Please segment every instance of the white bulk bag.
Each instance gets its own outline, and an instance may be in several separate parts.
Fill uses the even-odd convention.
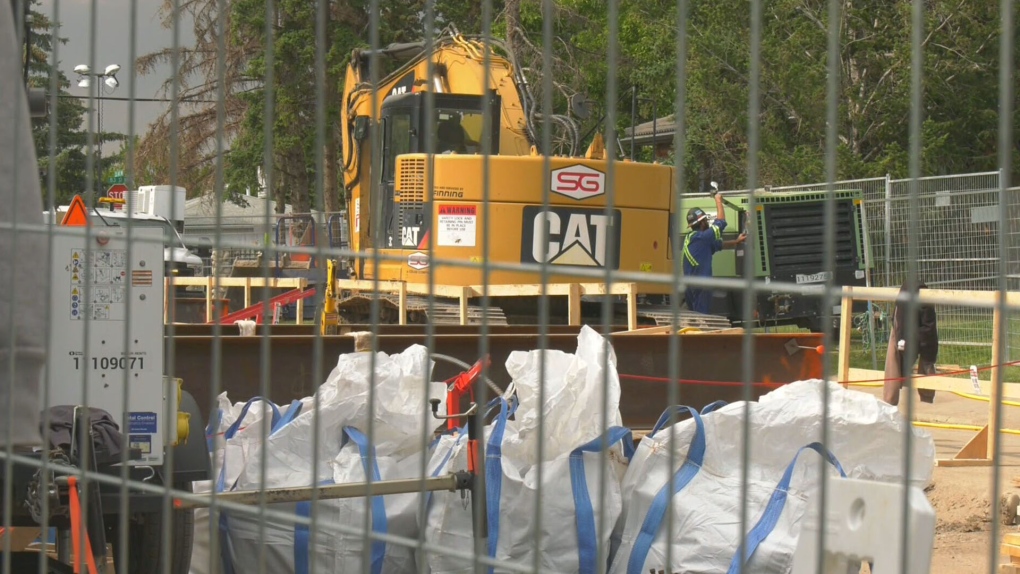
[[[315,544],[311,542],[309,526],[270,518],[262,522],[255,516],[232,514],[228,525],[231,544],[230,568],[237,573],[258,571],[261,551],[268,572],[309,574],[313,562],[317,572],[361,572],[364,544],[363,535],[338,532],[334,526],[341,525],[360,529],[364,520],[365,505],[362,497],[322,500],[317,503],[317,526]],[[415,538],[419,535],[416,519],[418,494],[372,496],[370,522],[372,531]],[[323,481],[321,485],[365,482],[367,474],[370,446],[365,436],[354,427],[344,427],[342,434],[346,442],[338,456],[327,464],[333,474],[332,479]],[[371,574],[398,574],[416,572],[413,548],[376,541],[371,542]],[[373,481],[415,478],[421,474],[421,453],[399,458],[373,453],[371,473]],[[272,504],[269,508],[307,518],[311,516],[311,502]],[[260,523],[263,531],[260,537]]]
[[[273,432],[264,449],[257,443],[250,445],[242,462],[243,468],[233,484],[238,491],[265,487],[306,486],[329,479],[332,471],[327,463],[339,453],[343,426],[367,428],[369,386],[372,382],[372,354],[360,352],[342,355],[327,380],[317,391],[319,403],[316,407],[313,396],[302,400],[303,409],[292,421]],[[422,450],[422,437],[432,430],[423,421],[422,410],[430,408],[429,398],[445,399],[445,387],[440,383],[430,383],[427,391],[424,385],[433,368],[426,346],[413,345],[401,353],[392,355],[377,353],[375,357],[373,443],[381,454],[402,457]],[[317,476],[311,476],[313,456],[319,461]],[[313,451],[316,423],[319,432],[318,453]],[[265,456],[265,482],[261,481]]]
[[[212,480],[192,482],[192,492],[199,494],[211,493],[222,464],[222,453],[225,443],[223,435],[240,413],[243,403],[232,405],[227,397],[227,393],[223,392],[217,397],[218,407],[212,414],[206,429],[206,441],[210,456],[210,475]],[[213,569],[210,573],[210,537],[212,530],[218,527],[210,521],[209,509],[204,507],[194,509],[194,532],[189,574],[217,574],[221,569],[217,566],[221,563],[218,557],[212,561]]]
[[[629,430],[619,427],[619,385],[612,348],[594,330],[582,328],[576,355],[546,351],[546,403],[538,405],[541,351],[512,354],[506,363],[521,403],[512,405],[500,397],[488,406],[500,408],[497,417],[486,429],[485,478],[489,557],[515,564],[530,564],[533,560],[536,521],[534,517],[539,471],[541,467],[541,569],[556,572],[597,572],[597,541],[608,547],[611,532],[622,509],[621,483],[633,445]],[[428,542],[468,553],[473,551],[472,509],[457,493],[434,492],[424,520]],[[429,473],[466,471],[468,442],[461,436],[445,436],[433,450]],[[473,572],[472,561],[429,552],[428,564],[433,574]],[[603,388],[607,394],[609,409],[606,417],[610,425],[604,436],[609,450],[602,455],[602,412]],[[545,417],[544,460],[536,458],[538,416]],[[599,502],[602,457],[607,465],[604,504]],[[602,371],[603,359],[608,361],[609,372]],[[601,521],[603,530],[595,532]]]
[[[242,468],[233,482],[229,472],[222,473],[226,478],[218,485],[224,490],[256,490],[264,488],[305,487],[337,480],[361,482],[365,475],[358,457],[351,454],[351,447],[344,448],[347,438],[358,434],[348,428],[366,428],[369,419],[368,398],[370,385],[374,385],[373,442],[379,468],[375,473],[387,479],[418,476],[421,470],[423,439],[431,430],[423,419],[421,410],[429,407],[429,398],[444,398],[445,386],[439,383],[427,383],[433,365],[424,346],[414,345],[397,355],[375,354],[373,378],[371,353],[342,354],[327,381],[317,391],[318,405],[313,396],[295,403],[287,413],[278,417],[267,441],[246,443],[239,455]],[[333,551],[339,547],[335,532],[320,540],[310,553],[296,550],[303,539],[301,529],[295,530],[293,522],[266,521],[266,546],[272,548],[271,571],[298,572],[309,560],[335,562],[343,566],[337,572],[354,568],[352,560],[360,560],[361,541],[350,540],[345,553],[337,554]],[[236,570],[245,571],[251,559],[258,556],[259,520],[245,513],[223,513],[220,521],[227,574]],[[316,510],[323,525],[350,524],[351,501],[323,501]],[[394,522],[402,533],[417,537],[416,507],[393,510]],[[386,554],[388,563],[413,564],[413,553],[390,548]],[[293,513],[311,510],[304,504],[271,505],[273,510]],[[234,469],[230,446],[234,439],[227,434],[226,468]],[[407,499],[397,496],[391,503],[400,504]],[[319,433],[318,450],[314,440],[316,427]],[[312,463],[317,459],[317,472]],[[351,550],[356,542],[358,551]]]
[[[748,490],[743,503],[747,504],[749,572],[788,573],[807,502],[819,487],[821,466],[817,457],[799,457],[805,448],[818,452],[839,475],[901,482],[903,432],[914,432],[914,482],[923,484],[930,478],[934,461],[934,446],[930,436],[899,419],[897,410],[867,394],[847,390],[835,383],[829,384],[829,452],[821,447],[822,380],[792,383],[751,404],[712,405],[701,414],[685,407],[668,408],[651,434],[642,440],[628,468],[623,487],[625,508],[614,534],[611,573],[644,574],[650,570],[671,572],[732,573],[740,567],[736,555],[739,544],[745,407],[749,415]],[[663,430],[672,410],[679,410],[692,417]],[[665,513],[670,511],[671,499],[674,524],[672,540],[666,540]],[[671,434],[676,446],[672,468],[669,463]],[[669,476],[674,475],[674,493],[667,492]],[[668,544],[672,546],[671,564],[665,563]]]

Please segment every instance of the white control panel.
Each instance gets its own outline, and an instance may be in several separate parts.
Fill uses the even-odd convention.
[[[164,287],[163,234],[161,229],[137,228],[131,230],[130,247],[126,227],[107,227],[96,221],[86,235],[86,227],[55,227],[53,235],[53,259],[51,265],[51,340],[48,370],[49,406],[85,404],[109,412],[125,437],[125,447],[138,448],[143,458],[131,464],[162,465],[165,447],[176,425],[176,417],[167,425],[165,398],[170,389],[164,389],[163,324]],[[128,403],[123,400],[125,383],[128,387]]]

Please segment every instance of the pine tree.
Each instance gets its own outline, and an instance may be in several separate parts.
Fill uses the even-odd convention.
[[[55,172],[55,205],[67,204],[74,194],[83,192],[85,187],[86,160],[85,149],[87,138],[83,125],[86,109],[80,100],[71,97],[67,90],[71,84],[52,59],[54,43],[65,44],[67,39],[54,36],[56,27],[50,19],[36,9],[39,0],[31,0],[28,20],[31,31],[29,61],[29,83],[31,87],[50,90],[51,74],[55,74],[58,92],[57,107],[50,110],[50,118],[33,120],[33,134],[38,159],[45,206],[48,198],[48,181],[51,162]],[[53,153],[50,155],[51,135],[51,123],[55,123],[56,130]]]

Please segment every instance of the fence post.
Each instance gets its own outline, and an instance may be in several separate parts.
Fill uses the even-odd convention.
[[[206,278],[205,300],[206,298],[206,323],[212,323],[214,318],[213,301],[213,277],[210,276]]]
[[[996,292],[996,305],[993,312],[992,354],[991,359],[988,427],[987,458],[992,461],[1000,438],[1000,424],[997,406],[1001,399],[999,395],[999,388],[996,382],[1000,374],[1000,365],[1002,361],[1000,350],[1000,343],[1002,335],[1002,328],[1001,324],[1002,312],[1000,305],[1002,301],[1002,292]]]
[[[850,347],[853,319],[852,315],[853,301],[853,287],[844,287],[842,292],[840,326],[840,335],[838,353],[838,381],[847,389],[849,385],[850,355]]]
[[[568,324],[571,326],[579,326],[581,323],[581,285],[576,283],[571,283],[568,288]]]
[[[892,184],[891,175],[887,173],[885,177],[885,211],[884,215],[885,255],[884,259],[885,271],[885,281],[880,282],[886,284],[892,284],[890,262],[892,257],[891,228],[892,194]]]

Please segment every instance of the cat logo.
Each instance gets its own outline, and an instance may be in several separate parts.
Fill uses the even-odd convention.
[[[545,210],[540,206],[524,207],[521,261],[525,263],[547,263],[553,265],[618,268],[621,232],[621,218],[619,210],[614,210],[611,218],[601,209],[585,209],[553,208]]]
[[[583,165],[576,165],[551,171],[551,191],[578,200],[582,200],[603,195],[605,191],[605,174],[601,172]]]

